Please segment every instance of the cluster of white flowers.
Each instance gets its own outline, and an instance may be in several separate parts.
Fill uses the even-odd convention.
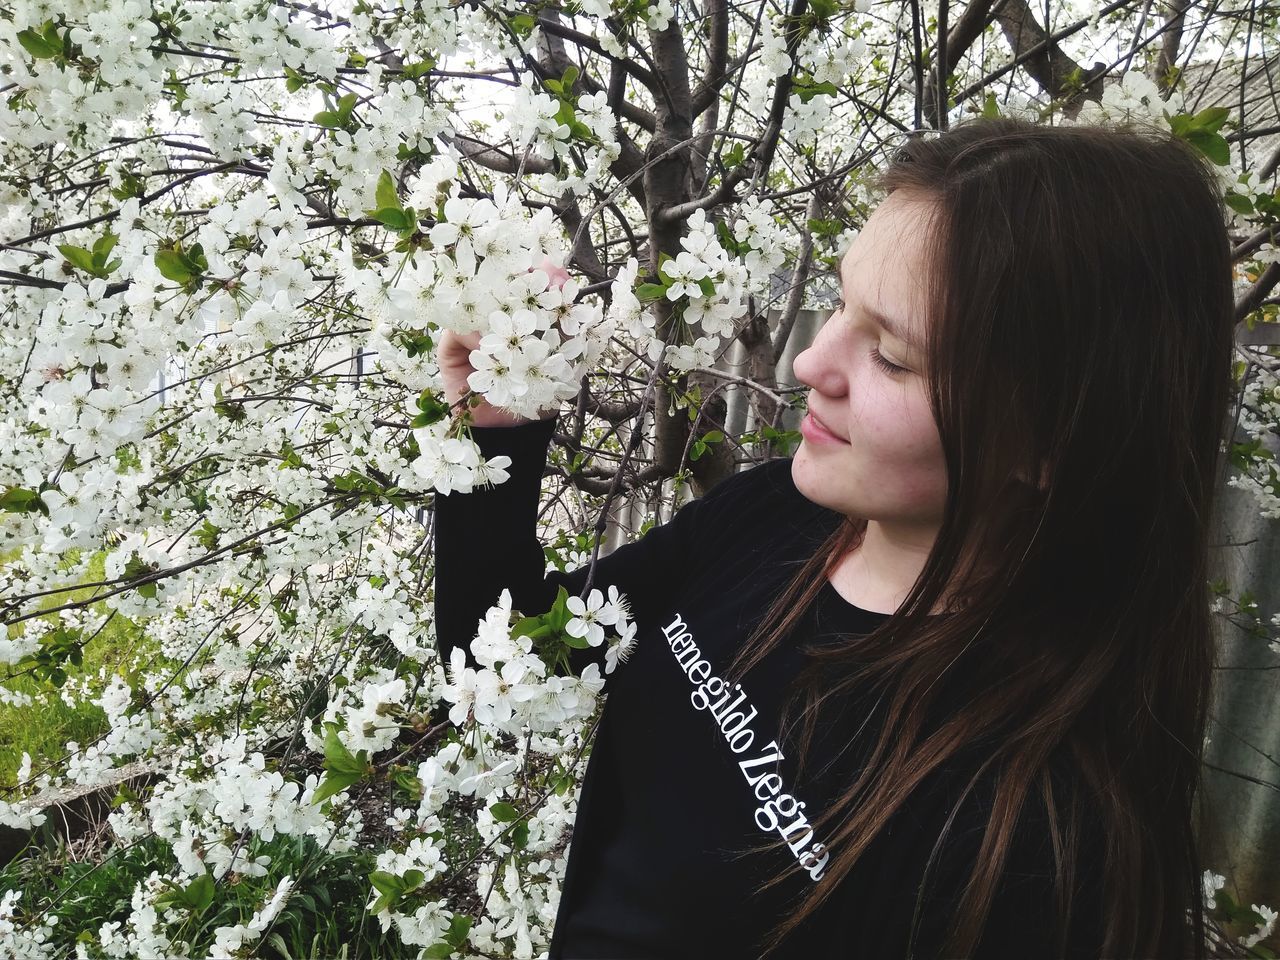
[[[616,135],[616,117],[608,107],[607,94],[602,91],[592,94],[583,94],[577,100],[575,118],[586,126],[601,143],[584,147],[582,165],[564,165],[563,172],[534,174],[529,177],[530,188],[554,198],[561,198],[567,193],[571,196],[586,196],[608,175],[610,166],[619,156],[621,148]],[[606,30],[605,36],[613,38]]]
[[[797,52],[800,61],[810,66],[810,72],[815,83],[833,82],[838,88],[848,83],[853,73],[863,61],[867,51],[866,41],[859,35],[851,36],[843,32],[834,31],[826,34],[815,31],[805,36]],[[856,0],[855,12],[864,13],[870,8],[869,0]]]
[[[410,578],[406,570],[403,578],[388,579],[380,586],[376,586],[369,580],[361,580],[356,586],[356,596],[347,602],[347,608],[354,621],[368,627],[374,635],[387,637],[400,653],[421,662],[430,660],[434,646],[434,624],[422,621],[420,609],[416,609],[404,584]],[[387,562],[395,562],[388,557]],[[372,552],[385,552],[380,549]]]
[[[1238,936],[1239,943],[1247,948],[1251,948],[1264,939],[1271,936],[1280,913],[1266,905],[1252,904],[1252,908],[1262,919],[1253,933]],[[1202,876],[1203,897],[1207,908],[1213,909],[1216,893],[1224,887],[1226,882],[1225,877],[1206,869]]]
[[[511,465],[511,459],[504,455],[483,459],[478,452],[478,447],[471,441],[449,436],[450,427],[447,423],[439,422],[424,427],[414,428],[413,432],[418,444],[420,453],[413,463],[413,469],[424,482],[440,493],[469,492],[478,485],[504,482],[509,476],[505,468]]]
[[[1102,97],[1098,101],[1088,100],[1084,102],[1073,121],[1063,117],[1063,123],[1096,124],[1134,120],[1164,122],[1162,113],[1176,114],[1182,112],[1185,99],[1180,91],[1170,91],[1168,99],[1162,98],[1160,90],[1154,82],[1138,71],[1130,70],[1123,74],[1118,81],[1105,84]]]
[[[521,85],[513,93],[513,107],[511,111],[511,138],[518,156],[526,149],[531,147],[535,156],[548,160],[564,154],[568,149],[571,133],[569,126],[556,118],[561,106],[557,99],[533,87]]]
[[[687,220],[689,231],[681,240],[681,250],[675,258],[666,262],[662,269],[670,282],[665,295],[671,301],[685,300],[683,316],[687,323],[700,323],[703,333],[691,344],[678,344],[666,350],[666,360],[674,370],[682,371],[714,363],[714,353],[722,338],[733,334],[735,320],[744,312],[747,287],[747,269],[743,262],[731,256],[720,243],[704,210],[699,209]],[[648,346],[649,359],[656,360],[661,355],[663,344],[654,338]],[[706,296],[701,285],[703,280],[710,280],[715,288],[712,295]]]
[[[762,19],[760,27],[760,39],[762,46],[760,54],[760,64],[769,76],[781,76],[791,69],[793,59],[786,51],[785,29],[781,18],[768,15]]]
[[[793,91],[789,98],[785,129],[787,133],[799,143],[806,144],[812,143],[823,129],[831,123],[832,101],[828,96],[821,94],[806,100]]]
[[[176,913],[173,909],[157,910],[156,901],[167,888],[167,883],[181,882],[180,878],[164,877],[157,871],[153,871],[148,877],[136,884],[131,896],[131,912],[126,921],[109,921],[99,926],[98,939],[104,955],[119,960],[142,957],[167,957],[189,955],[189,944],[181,940],[171,940],[168,928]]]
[[[1251,438],[1269,443],[1276,433],[1276,423],[1280,421],[1280,379],[1264,367],[1258,367],[1243,388],[1238,420],[1240,429]],[[1233,472],[1226,480],[1227,486],[1248,491],[1252,494],[1261,515],[1268,519],[1280,519],[1280,492],[1270,480],[1270,470],[1275,461],[1265,454],[1255,460],[1249,469]]]
[[[430,946],[440,941],[449,927],[454,915],[448,908],[446,901],[434,901],[429,903],[418,905],[409,913],[399,910],[393,913],[387,908],[376,914],[384,932],[394,925],[403,943],[410,945]]]
[[[0,825],[22,830],[37,828],[46,821],[47,815],[40,811],[39,795],[50,786],[51,778],[44,774],[32,780],[32,759],[28,752],[24,751],[16,777],[16,781],[26,798],[14,802],[0,799]]]
[[[470,648],[481,669],[468,666],[464,651],[456,646],[451,653],[449,683],[442,689],[442,696],[452,704],[448,717],[458,726],[473,718],[480,724],[497,732],[520,733],[526,728],[546,734],[571,721],[586,719],[595,707],[595,694],[604,685],[597,664],[592,664],[577,678],[548,675],[545,664],[532,650],[532,640],[527,636],[513,637],[510,632],[511,598],[509,590],[504,589],[497,604],[489,609]],[[599,646],[605,639],[603,626],[619,624],[619,635],[613,642],[620,647],[612,662],[626,656],[634,630],[627,621],[625,601],[612,586],[606,602],[598,589],[592,589],[585,603],[577,597],[569,597],[568,608],[574,615],[565,628],[571,636],[585,638],[590,646]]]
[[[230,960],[238,955],[243,945],[258,939],[283,908],[288,899],[294,884],[290,875],[281,878],[269,900],[251,916],[247,923],[230,926],[218,927],[215,931],[215,939],[209,955],[210,960]]]
[[[780,269],[786,259],[788,243],[794,243],[794,239],[779,222],[770,202],[760,201],[758,197],[748,197],[739,208],[737,218],[733,224],[733,239],[740,243],[749,243],[751,248],[742,259],[748,278],[748,290],[758,296],[769,293],[769,278]]]
[[[496,945],[498,937],[504,941],[515,940],[507,948],[514,959],[529,960],[534,957],[533,942],[555,919],[548,907],[548,901],[543,884],[525,883],[514,864],[508,862],[502,869],[501,883],[494,883],[494,867],[489,863],[481,870],[478,885],[490,893],[492,904],[489,914],[497,920],[493,927],[472,932],[472,942],[479,948],[483,942]]]
[[[657,0],[657,2],[646,6],[646,24],[650,30],[657,32],[666,30],[674,13],[674,6],[671,0]]]
[[[358,691],[352,690],[351,686],[344,687],[336,700],[330,702],[325,715],[327,721],[341,716],[344,721],[338,732],[339,738],[352,754],[364,749],[371,756],[392,746],[402,727],[393,716],[401,708],[408,691],[404,678],[389,676],[390,671],[383,669],[366,678]]]
[[[6,631],[6,634],[0,634],[0,664],[13,665],[38,650],[41,645],[41,638],[55,631],[57,627],[51,620],[33,619],[25,620],[15,631]]]
[[[150,5],[133,0],[118,0],[108,5],[82,4],[69,38],[97,62],[95,72],[102,81],[82,79],[79,71],[64,71],[51,59],[11,55],[4,58],[7,81],[24,92],[25,106],[40,116],[40,122],[34,123],[17,111],[0,111],[0,141],[33,150],[58,143],[97,142],[110,136],[120,122],[142,117],[156,99],[164,77],[162,64],[151,54],[158,28],[151,20]],[[55,13],[52,5],[28,1],[11,5],[2,36],[10,47],[17,48],[17,34],[26,29],[38,30]]]
[[[1245,948],[1252,948],[1260,941],[1270,936],[1274,930],[1277,918],[1280,914],[1275,910],[1265,905],[1251,904],[1252,909],[1262,917],[1262,921],[1254,932],[1240,937],[1239,941]]]
[[[1225,877],[1206,869],[1202,875],[1203,894],[1206,904],[1211,906],[1214,901],[1214,897],[1217,891],[1225,885]]]
[[[16,922],[18,901],[22,898],[22,890],[10,889],[0,895],[0,956],[7,960],[52,960],[59,955],[58,946],[50,941],[59,918],[55,914],[35,924]]]
[[[1162,96],[1160,89],[1152,80],[1136,70],[1129,70],[1116,81],[1106,84],[1100,101],[1086,100],[1074,119],[1063,117],[1060,122],[1065,125],[1080,124],[1115,124],[1133,121],[1167,127],[1169,122],[1164,115],[1174,116],[1187,110],[1184,94],[1176,89],[1169,91],[1167,97]],[[1269,192],[1255,171],[1242,171],[1237,167],[1238,160],[1233,154],[1231,161],[1221,166],[1215,165],[1211,168],[1218,180],[1219,190],[1232,191],[1252,201],[1261,193]],[[1238,224],[1244,224],[1243,215],[1237,212],[1233,215]]]
[[[161,781],[145,804],[154,834],[170,842],[179,868],[190,877],[200,876],[208,869],[216,880],[231,871],[248,876],[266,876],[270,855],[253,855],[240,839],[240,832],[248,829],[267,841],[279,834],[312,836],[325,843],[335,835],[334,826],[311,800],[318,782],[313,773],[303,785],[285,778],[279,771],[266,769],[266,760],[262,752],[249,752],[245,733],[210,745],[199,760],[180,764],[174,774]]]
[[[105,736],[82,748],[73,740],[67,744],[72,756],[68,759],[67,774],[73,781],[84,786],[107,784],[117,760],[143,754],[165,741],[164,729],[156,725],[157,713],[155,709],[138,709],[132,702],[132,688],[120,675],[112,675],[95,701],[103,709],[110,727]]]

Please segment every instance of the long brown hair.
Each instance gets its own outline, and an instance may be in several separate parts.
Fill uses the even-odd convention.
[[[772,932],[764,951],[770,952],[826,899],[893,813],[929,773],[963,752],[976,754],[995,777],[994,800],[978,857],[948,928],[946,956],[969,955],[981,938],[1012,837],[1033,780],[1046,810],[1054,853],[1059,952],[1064,950],[1081,824],[1076,787],[1082,788],[1104,835],[1105,956],[1205,956],[1203,903],[1195,813],[1215,645],[1210,609],[1208,539],[1232,389],[1233,302],[1229,237],[1216,175],[1196,150],[1167,131],[1134,120],[1122,126],[1047,126],[1012,118],[977,117],[934,136],[910,138],[875,179],[876,186],[931,201],[930,275],[921,278],[927,311],[926,387],[945,453],[947,484],[944,520],[918,579],[900,607],[871,633],[833,645],[802,647],[807,657],[783,716],[804,696],[802,766],[822,702],[861,689],[882,690],[886,716],[862,772],[812,824],[829,837],[827,873]],[[789,634],[839,559],[860,542],[867,520],[847,516],[784,588],[732,662],[726,686],[738,680]],[[964,657],[969,696],[937,723],[926,723],[949,669]],[[1065,758],[1076,784],[1068,802],[1057,795],[1048,764]],[[781,883],[794,866],[763,884]]]

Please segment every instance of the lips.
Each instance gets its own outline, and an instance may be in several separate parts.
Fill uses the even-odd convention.
[[[814,421],[834,436],[842,440],[847,440],[841,434],[835,431],[827,424],[809,407],[808,412]]]

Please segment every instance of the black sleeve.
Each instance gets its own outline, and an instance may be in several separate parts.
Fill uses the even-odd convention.
[[[562,585],[570,596],[579,596],[586,581],[589,563],[568,572],[547,571],[547,560],[536,527],[547,452],[557,420],[553,417],[513,426],[472,428],[471,435],[486,459],[501,455],[511,457],[507,480],[466,493],[436,494],[433,515],[435,554],[434,600],[437,641],[445,665],[455,647],[463,648],[469,666],[477,666],[469,646],[487,609],[497,603],[503,588],[510,589],[513,609],[529,617],[548,611]],[[611,584],[626,596],[631,621],[644,626],[662,596],[681,582],[696,519],[708,495],[683,504],[668,523],[651,528],[643,537],[598,557],[591,587],[606,595]],[[576,674],[595,662],[603,676],[608,639],[598,646],[572,650],[569,664]]]

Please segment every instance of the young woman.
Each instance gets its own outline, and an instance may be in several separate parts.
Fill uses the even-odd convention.
[[[1230,251],[1215,174],[1190,146],[1156,129],[1040,126],[1008,118],[978,118],[906,144],[878,179],[886,194],[840,261],[841,304],[793,367],[810,392],[798,452],[735,474],[642,538],[597,561],[591,585],[625,593],[638,629],[634,654],[606,678],[607,699],[585,775],[551,949],[551,957],[1203,957],[1203,900],[1193,818],[1213,657],[1206,545],[1230,402],[1233,322]],[[526,421],[482,404],[472,434],[485,456],[511,456],[508,482],[436,499],[436,613],[442,655],[469,643],[477,621],[505,586],[525,614],[549,609],[559,586],[581,592],[589,570],[549,574],[534,527],[554,418]],[[475,337],[445,334],[439,358],[450,401],[463,398]],[[603,660],[603,648],[586,649],[573,668]]]

